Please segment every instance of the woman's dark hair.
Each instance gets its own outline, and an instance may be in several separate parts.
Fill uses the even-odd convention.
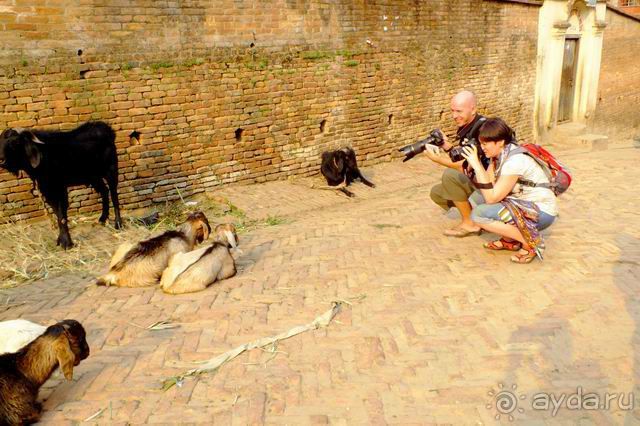
[[[507,144],[513,142],[513,130],[500,118],[488,118],[482,125],[479,130],[478,139],[483,142],[495,142],[503,140]]]

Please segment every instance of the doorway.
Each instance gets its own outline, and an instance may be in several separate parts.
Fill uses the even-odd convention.
[[[578,56],[579,42],[579,36],[566,36],[564,46],[564,53],[562,69],[559,103],[558,123],[571,121],[573,116],[573,110],[576,81],[575,83]]]

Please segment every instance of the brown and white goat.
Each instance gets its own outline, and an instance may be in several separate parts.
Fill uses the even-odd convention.
[[[112,258],[109,272],[98,279],[97,285],[128,287],[142,287],[157,284],[163,271],[167,266],[171,257],[178,253],[190,251],[198,244],[208,238],[211,230],[208,220],[202,212],[197,212],[191,214],[178,230],[167,231],[156,237],[145,240],[135,244],[127,243],[120,246]]]
[[[39,389],[59,366],[68,381],[73,379],[73,368],[89,356],[90,350],[86,340],[86,334],[82,325],[78,321],[68,319],[46,328],[45,333],[15,353],[0,355],[0,425],[21,425],[34,423],[39,419],[42,408],[37,399]]]
[[[236,274],[235,262],[229,250],[237,247],[238,240],[235,228],[232,224],[225,224],[216,226],[213,244],[187,253],[179,253],[173,256],[162,275],[160,284],[164,292],[171,294],[178,294],[201,291],[215,282],[231,277]]]

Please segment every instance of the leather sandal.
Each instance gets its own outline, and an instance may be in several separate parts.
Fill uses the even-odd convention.
[[[501,239],[493,241],[483,243],[483,247],[488,249],[498,251],[502,250],[513,251],[518,251],[522,248],[522,244],[518,241],[508,241],[503,238],[499,238]]]
[[[527,264],[532,262],[537,256],[535,250],[533,249],[521,249],[518,253],[511,257],[511,261],[515,263],[523,264]],[[523,250],[526,253],[522,253]]]

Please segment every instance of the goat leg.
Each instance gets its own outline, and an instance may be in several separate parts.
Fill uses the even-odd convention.
[[[317,189],[326,190],[330,190],[344,193],[346,195],[353,198],[354,194],[346,189],[347,184],[344,182],[336,186],[327,186],[325,185],[317,186],[314,184],[312,184],[312,188]]]
[[[56,215],[59,229],[59,235],[57,241],[57,245],[62,247],[64,250],[71,248],[73,245],[69,232],[67,216],[68,204],[68,196],[66,188],[63,188],[62,191],[58,192],[54,199],[57,201],[53,207]]]
[[[356,178],[360,179],[360,183],[361,182],[368,186],[372,188],[375,188],[376,186],[375,184],[362,175],[362,173],[359,168],[356,171]]]
[[[355,196],[356,195],[344,187],[340,188],[339,191],[343,193],[350,198]]]
[[[372,188],[375,188],[376,186],[374,183],[368,180],[359,172],[359,176],[362,183]]]
[[[102,205],[102,212],[100,217],[99,222],[104,225],[108,219],[109,213],[109,195],[107,187],[100,177],[94,182],[90,185],[100,194]]]
[[[122,221],[120,211],[119,199],[118,194],[118,184],[117,163],[117,159],[115,165],[108,173],[106,178],[114,209],[115,217],[115,222],[114,226],[117,230],[122,228]]]
[[[348,174],[348,183],[355,180],[359,179],[362,183],[370,187],[375,188],[375,184],[364,177],[359,168],[356,168]]]
[[[38,422],[41,416],[42,408],[42,404],[36,401],[34,401],[25,406],[20,414],[20,418],[21,424],[32,424]]]

